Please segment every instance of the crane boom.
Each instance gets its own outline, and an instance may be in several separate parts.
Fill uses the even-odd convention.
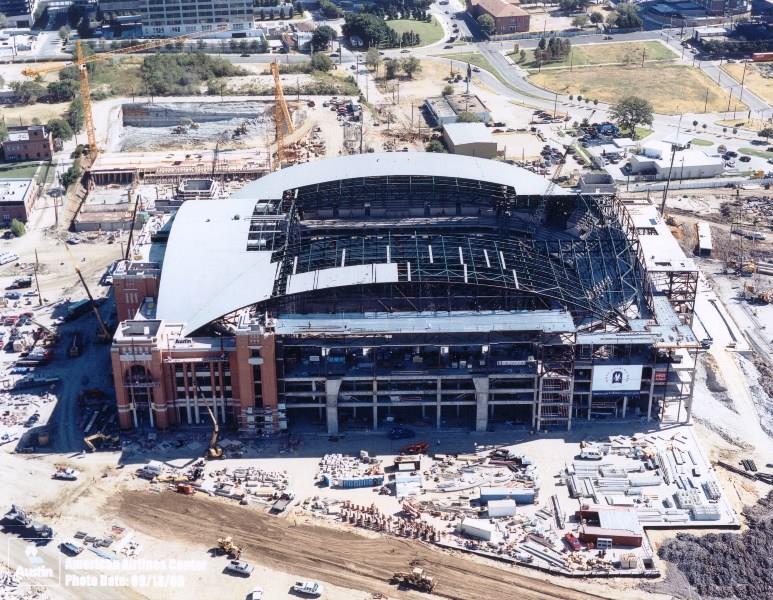
[[[284,129],[286,128],[288,133],[293,133],[295,130],[284,95],[279,72],[279,64],[273,61],[270,68],[274,79],[276,103],[274,109],[274,119],[277,148],[277,168],[281,168],[281,166],[284,161]]]
[[[22,70],[22,74],[29,77],[34,77],[59,71],[75,65],[78,69],[80,83],[80,91],[83,104],[85,120],[89,145],[89,157],[92,164],[99,152],[96,140],[96,135],[93,116],[87,66],[92,63],[110,60],[114,58],[128,54],[162,47],[190,39],[212,34],[213,31],[220,32],[229,30],[232,26],[225,24],[217,27],[212,31],[202,31],[169,38],[160,39],[133,45],[128,47],[85,57],[81,41],[76,39],[75,48],[75,61],[54,66],[44,67],[29,67]]]

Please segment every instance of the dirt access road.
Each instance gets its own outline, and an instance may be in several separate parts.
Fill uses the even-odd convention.
[[[244,549],[243,558],[249,561],[349,588],[381,593],[387,596],[405,596],[387,583],[393,572],[407,569],[411,563],[427,567],[438,582],[434,595],[453,600],[468,600],[476,598],[505,598],[517,593],[519,600],[582,600],[607,599],[603,596],[578,591],[543,580],[541,575],[530,577],[433,549],[425,544],[389,536],[367,537],[333,528],[303,524],[295,525],[293,519],[279,519],[248,509],[204,497],[185,497],[169,491],[158,494],[141,491],[126,491],[121,494],[117,507],[120,518],[136,529],[150,536],[171,535],[199,545],[211,543],[224,534],[231,535]]]

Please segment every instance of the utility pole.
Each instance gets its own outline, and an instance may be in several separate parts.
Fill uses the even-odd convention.
[[[743,74],[742,72],[741,87],[739,97],[739,101],[742,101],[742,97],[744,89],[744,85],[746,70],[747,70],[748,62],[745,62],[744,65]]]
[[[707,108],[709,92],[709,88],[707,86],[706,90],[706,94],[704,108],[704,113],[706,113],[707,112]]]
[[[554,106],[553,117],[554,119],[556,118],[557,106],[557,102],[558,94],[556,91],[555,95]]]
[[[644,67],[646,52],[646,46],[642,51],[642,60],[641,65],[642,69]]]
[[[37,290],[39,302],[39,306],[42,306],[43,302],[38,279],[38,273],[39,265],[37,249],[35,249],[35,263],[34,274],[35,282]]]

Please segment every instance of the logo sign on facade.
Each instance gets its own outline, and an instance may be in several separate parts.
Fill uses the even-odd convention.
[[[593,369],[592,384],[592,390],[594,394],[609,394],[638,392],[641,386],[642,370],[642,365],[624,365],[602,366],[595,365]]]

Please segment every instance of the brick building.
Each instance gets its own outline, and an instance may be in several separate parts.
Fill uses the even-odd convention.
[[[40,194],[40,187],[36,184],[34,179],[10,178],[6,179],[0,179],[0,224],[6,226],[14,219],[27,222],[28,216]]]
[[[9,128],[7,140],[3,141],[2,146],[5,161],[14,162],[31,160],[42,161],[51,161],[53,154],[53,136],[43,125],[34,125],[27,127]]]
[[[530,21],[530,14],[518,6],[518,2],[510,2],[506,0],[466,0],[467,7],[467,11],[472,17],[476,19],[483,14],[487,14],[493,18],[495,25],[495,35],[504,35],[529,31]]]

